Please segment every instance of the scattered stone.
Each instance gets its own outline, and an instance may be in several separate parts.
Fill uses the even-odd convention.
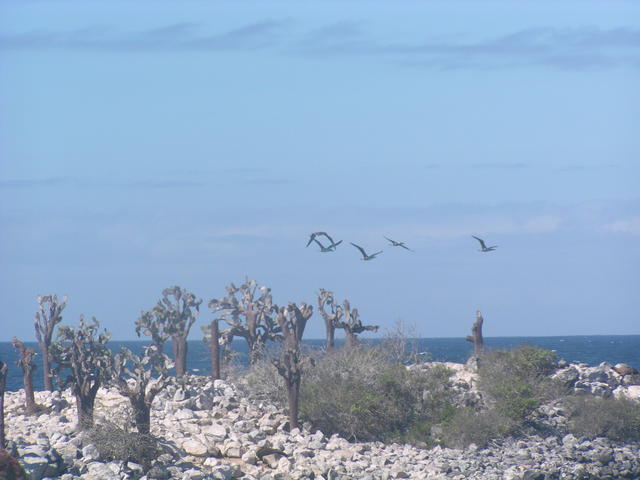
[[[375,442],[351,443],[337,435],[328,438],[308,425],[287,432],[288,418],[275,406],[239,395],[232,384],[222,381],[213,382],[203,377],[188,377],[181,386],[172,385],[158,395],[151,413],[152,435],[161,440],[164,453],[148,460],[152,467],[128,461],[108,461],[101,459],[95,445],[82,445],[82,436],[75,432],[75,402],[71,392],[37,392],[38,404],[58,406],[59,411],[37,417],[23,415],[23,392],[7,392],[5,397],[6,431],[10,447],[28,471],[32,480],[58,479],[65,480],[195,480],[342,479],[355,478],[373,480],[408,478],[420,480],[561,480],[640,478],[640,442],[621,444],[604,439],[585,440],[566,433],[567,418],[563,402],[552,402],[538,407],[531,420],[547,433],[497,441],[485,448],[474,446],[462,450]],[[628,384],[636,374],[619,366],[567,364],[556,372],[556,378],[575,389],[590,394],[640,399],[640,385]],[[477,390],[477,373],[474,365],[442,364],[454,372],[450,385],[461,405],[475,405],[482,400]],[[98,425],[103,419],[124,422],[129,403],[114,390],[100,389],[96,403],[95,420]],[[435,363],[410,367],[423,369],[434,368]]]

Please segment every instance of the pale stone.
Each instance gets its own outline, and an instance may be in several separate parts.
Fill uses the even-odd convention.
[[[82,448],[82,456],[85,462],[86,461],[97,460],[101,457],[100,456],[99,452],[96,446],[92,444],[89,444]]]
[[[212,424],[207,426],[201,427],[202,434],[206,435],[220,441],[225,439],[227,435],[227,430],[225,426],[217,423]]]
[[[43,478],[44,474],[47,469],[48,465],[48,460],[45,458],[33,456],[27,456],[22,459],[23,466],[28,475],[31,480],[39,480]]]
[[[182,444],[182,448],[190,455],[200,457],[207,456],[208,451],[207,446],[203,445],[202,443],[198,441],[193,439],[189,439]]]
[[[624,386],[619,386],[613,391],[613,395],[617,398],[625,398],[637,401],[640,401],[640,385],[626,385]]]

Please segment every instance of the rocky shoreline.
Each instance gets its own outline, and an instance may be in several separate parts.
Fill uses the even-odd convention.
[[[603,479],[640,478],[640,442],[620,444],[604,438],[585,440],[570,434],[556,433],[545,438],[535,435],[497,441],[482,450],[473,445],[465,449],[427,448],[401,444],[384,444],[379,442],[353,443],[336,435],[328,438],[321,432],[312,430],[310,424],[288,432],[288,419],[281,409],[264,401],[241,394],[237,386],[221,380],[211,381],[208,377],[189,376],[185,382],[172,384],[155,399],[151,421],[153,435],[161,440],[168,450],[154,461],[150,469],[132,462],[102,460],[97,448],[75,432],[75,403],[71,392],[36,392],[36,402],[48,410],[39,416],[24,415],[24,391],[5,393],[6,437],[10,440],[9,451],[22,463],[32,480],[59,478],[65,480],[158,479],[193,480],[216,479],[395,479],[500,480]],[[617,368],[606,364],[591,368],[583,364],[564,364],[554,375],[577,391],[604,396],[625,396],[640,401],[640,387],[634,372],[619,372]],[[125,422],[129,409],[128,401],[114,390],[102,388],[96,400],[96,423],[106,420],[118,423]],[[470,365],[444,364],[456,372],[450,381],[468,403],[477,395],[474,372]],[[556,426],[566,422],[562,408],[549,403],[536,411],[538,420]],[[436,364],[430,363],[418,368],[429,368]]]

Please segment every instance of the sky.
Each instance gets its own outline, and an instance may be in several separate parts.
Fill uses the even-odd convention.
[[[468,335],[477,310],[483,312],[485,336],[640,334],[640,3],[619,1],[323,1],[33,1],[1,0],[0,5],[0,303],[0,341],[34,339],[33,318],[37,295],[68,295],[63,324],[75,325],[80,315],[93,316],[119,340],[135,339],[134,320],[156,303],[165,287],[180,285],[204,300],[190,339],[202,338],[199,327],[214,318],[207,301],[224,296],[226,285],[252,278],[271,288],[275,304],[303,301],[314,304],[320,287],[357,307],[365,324],[380,325],[382,334],[401,322],[416,336],[459,337]],[[305,247],[310,232],[323,231],[344,242],[332,254]],[[316,313],[307,325],[306,338],[323,338],[325,325]],[[365,263],[351,242],[383,254]],[[474,234],[499,247],[491,253],[480,253]],[[413,252],[389,245],[383,236],[406,242]]]

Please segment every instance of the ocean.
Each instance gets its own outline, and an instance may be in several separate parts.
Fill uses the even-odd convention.
[[[640,335],[601,335],[597,336],[510,337],[485,337],[485,345],[489,348],[510,348],[525,344],[533,345],[555,351],[560,358],[570,362],[581,362],[591,365],[607,362],[611,364],[624,363],[640,369]],[[411,340],[413,348],[424,353],[423,357],[435,361],[463,362],[467,360],[472,350],[472,345],[463,338],[424,338]],[[208,345],[199,340],[191,340],[188,345],[187,367],[190,373],[205,375],[210,374],[210,361]],[[7,363],[9,370],[5,390],[14,392],[22,387],[22,372],[15,362],[18,357],[17,352],[10,342],[0,342],[0,360]],[[109,345],[113,351],[119,351],[121,346],[125,346],[136,352],[140,352],[146,341],[110,341]],[[39,354],[36,358],[37,367],[33,375],[34,389],[41,390],[43,382]],[[243,340],[234,340],[231,348],[238,352],[240,361],[246,361],[246,345]],[[323,348],[324,340],[306,340],[303,342],[313,348]],[[40,352],[36,343],[25,342],[26,346]],[[340,346],[339,339],[336,344]]]

